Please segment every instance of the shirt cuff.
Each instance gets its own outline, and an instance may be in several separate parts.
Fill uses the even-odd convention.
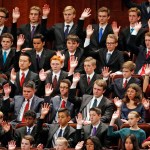
[[[90,43],[90,39],[86,38],[84,43],[84,47],[87,47]]]
[[[82,125],[77,124],[76,130],[77,129],[82,129]]]

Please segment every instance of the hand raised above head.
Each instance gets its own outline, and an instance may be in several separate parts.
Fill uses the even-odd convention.
[[[90,15],[91,17],[91,9],[89,8],[85,8],[81,15],[81,19],[84,19],[89,17]]]

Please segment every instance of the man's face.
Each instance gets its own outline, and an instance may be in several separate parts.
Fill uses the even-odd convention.
[[[10,38],[4,38],[6,37],[2,38],[1,43],[3,49],[6,50],[10,49],[13,43],[12,42]]]
[[[30,141],[25,139],[22,139],[21,144],[21,150],[30,150],[31,146]]]
[[[103,26],[103,25],[107,24],[110,18],[110,15],[109,17],[107,12],[99,12],[98,15],[99,24]]]
[[[87,62],[84,62],[84,69],[87,75],[88,74],[89,75],[93,73],[96,67],[96,65],[93,65],[92,62],[88,61],[90,62],[85,61]]]
[[[38,23],[40,18],[39,11],[33,9],[32,11],[31,9],[29,16],[30,22],[34,24],[34,23]]]
[[[6,15],[4,12],[0,12],[0,26],[3,26],[4,24],[7,20],[7,19],[6,17],[5,19]]]
[[[90,114],[90,120],[92,125],[97,125],[99,123],[101,116],[102,115],[98,115],[95,111],[90,111],[89,116]]]
[[[39,52],[43,49],[43,47],[45,44],[45,42],[42,42],[41,39],[33,39],[33,46],[36,51]]]
[[[69,40],[67,42],[67,48],[69,52],[74,52],[77,48],[79,45],[80,44],[75,41]]]
[[[146,48],[150,49],[150,36],[145,36],[145,42]]]
[[[63,96],[67,97],[68,95],[69,88],[67,83],[61,82],[60,84],[60,88],[59,86],[60,90],[61,96]]]
[[[94,84],[93,89],[93,95],[97,98],[101,96],[102,96],[105,91],[103,88],[104,87],[101,87],[96,84]]]
[[[140,16],[138,16],[136,12],[130,12],[129,15],[129,20],[130,24],[134,24],[138,22],[140,20]]]
[[[26,126],[31,127],[34,125],[35,121],[35,119],[33,117],[29,116],[27,117],[25,117]]]
[[[68,10],[64,12],[63,13],[64,17],[64,21],[69,24],[69,23],[73,22],[74,17],[75,19],[75,13],[74,15],[72,10]]]
[[[57,141],[56,139],[55,149],[58,150],[67,150],[67,145],[62,141]]]
[[[127,79],[127,78],[131,77],[134,72],[135,71],[130,71],[130,69],[126,68],[124,68],[122,69],[123,77]]]
[[[61,69],[62,65],[60,61],[58,60],[52,60],[50,64],[51,68],[52,68],[53,72],[58,73]]]
[[[19,68],[23,71],[27,70],[28,69],[29,69],[30,64],[31,66],[31,61],[30,63],[28,56],[20,56],[19,61]]]
[[[106,46],[109,52],[110,51],[114,51],[118,44],[119,43],[116,43],[115,39],[111,38],[108,37],[106,40]]]
[[[70,116],[68,116],[63,112],[59,112],[58,115],[58,123],[61,127],[65,127],[68,123],[70,120]]]
[[[28,100],[32,98],[35,92],[35,89],[28,87],[23,87],[23,94],[24,98]]]

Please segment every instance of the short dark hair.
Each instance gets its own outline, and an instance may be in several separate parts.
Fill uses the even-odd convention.
[[[97,107],[93,107],[91,108],[90,108],[89,112],[92,111],[96,112],[98,115],[101,115],[101,109]]]
[[[20,59],[21,56],[25,56],[28,57],[30,63],[31,61],[31,56],[26,52],[22,52],[19,57]]]
[[[74,41],[78,43],[80,42],[79,37],[77,35],[71,34],[67,36],[66,40],[68,41],[69,40]]]
[[[4,7],[0,7],[0,12],[6,13],[5,14],[5,18],[8,18],[9,16],[9,11],[5,8]]]
[[[14,38],[12,34],[8,33],[3,33],[1,36],[1,42],[3,38],[9,38],[11,41],[12,43],[14,40]]]
[[[33,136],[29,135],[24,135],[26,136],[22,137],[22,139],[29,140],[30,144],[33,145],[35,141]],[[21,141],[22,141],[22,140],[21,139]]]
[[[58,111],[58,115],[61,111],[62,112],[66,114],[66,116],[70,116],[70,113],[68,109],[66,108],[60,108]]]
[[[36,115],[35,111],[31,110],[27,110],[29,111],[25,112],[24,116],[25,118],[28,117],[33,117],[31,118],[36,119]]]
[[[71,83],[69,79],[64,79],[60,81],[60,85],[62,83],[66,83],[68,86],[69,89],[71,85]]]
[[[33,39],[41,39],[42,42],[45,42],[45,37],[41,34],[35,34],[33,37]]]
[[[23,88],[24,87],[35,89],[36,87],[34,82],[30,80],[26,82],[23,84]]]

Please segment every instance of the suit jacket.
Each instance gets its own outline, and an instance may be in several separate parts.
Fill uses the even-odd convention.
[[[50,123],[49,128],[42,129],[43,120],[41,119],[39,119],[37,123],[37,130],[42,131],[41,134],[42,135],[38,135],[42,138],[41,139],[43,138],[44,142],[46,142],[46,146],[44,147],[48,148],[52,148],[53,147],[52,143],[53,137],[56,132],[59,128],[59,124],[51,124]],[[66,126],[63,136],[63,137],[67,139],[69,143],[70,147],[74,147],[76,143],[74,143],[75,131],[75,129],[68,125],[67,124],[67,128]],[[46,139],[48,140],[45,140]]]
[[[78,64],[76,68],[75,67],[75,72],[79,72],[82,73],[83,71],[83,65],[84,61],[83,63],[85,57],[84,56],[84,50],[83,49],[78,47],[76,50],[75,55],[74,53],[75,59],[77,56],[78,60],[77,58],[78,62]],[[63,69],[63,70],[68,71],[68,61],[70,58],[69,53],[67,48],[66,50],[62,51],[62,54],[66,55],[65,56],[64,64]]]
[[[94,51],[90,50],[90,48],[88,45],[85,49],[85,53],[89,56],[91,56],[98,60],[100,62],[99,67],[99,68],[101,71],[103,67],[109,67],[109,71],[110,70],[113,72],[115,72],[121,69],[122,65],[124,62],[124,60],[122,52],[121,52],[118,50],[117,49],[113,51],[112,55],[111,55],[109,60],[107,64],[106,57],[107,53],[107,49],[103,48],[99,49],[96,51]]]
[[[12,101],[11,103],[10,101],[10,112],[14,112],[14,116],[13,116],[16,121],[18,121],[18,117],[19,117],[20,110],[24,101],[24,97],[20,95],[17,96],[16,95]],[[32,100],[30,110],[32,110],[36,112],[37,114],[37,116],[39,116],[41,105],[43,102],[45,100],[36,96],[34,96]]]
[[[56,114],[57,114],[59,109],[60,109],[61,100],[61,96],[56,96],[50,99],[50,97],[45,97],[44,102],[46,103],[50,103],[51,108],[50,109],[50,118],[45,120],[49,121],[47,123],[51,124],[54,120],[55,121]],[[75,113],[74,110],[74,104],[69,102],[67,99],[66,108],[69,110],[71,118],[73,118],[75,114],[73,113]]]
[[[101,78],[99,74],[94,73],[94,75],[90,82],[89,86],[87,80],[87,75],[85,74],[81,74],[80,79],[78,83],[79,92],[79,96],[84,95],[82,94],[87,94],[92,95],[93,93],[93,87],[95,80],[100,79]]]
[[[131,78],[128,82],[126,88],[123,87],[123,78],[119,78],[114,80],[114,82],[112,82],[109,86],[107,90],[107,94],[108,93],[112,92],[113,93],[113,97],[119,97],[121,99],[125,98],[124,97],[124,95],[127,89],[130,84],[135,83],[139,85],[140,87],[141,83],[140,80],[136,78],[132,77]]]
[[[43,51],[41,55],[39,66],[37,65],[36,56],[36,52],[33,48],[31,51],[27,51],[27,53],[29,53],[32,59],[31,58],[31,63],[30,70],[36,73],[39,73],[40,70],[43,69],[46,71],[50,69],[50,60],[53,55],[54,55],[54,51],[43,49]]]
[[[101,142],[102,147],[109,147],[110,143],[110,141],[107,135],[107,133],[108,125],[105,124],[101,122],[100,123],[96,131],[96,135],[95,136],[99,138],[100,144]],[[92,125],[86,125],[81,129],[76,129],[76,139],[79,141],[77,142],[81,141],[85,141],[89,137],[91,136],[92,128],[93,128]]]
[[[80,108],[79,112],[83,112],[82,113],[83,118],[86,118],[87,111],[89,111],[87,107],[87,106],[93,97],[93,95],[89,95],[85,94],[81,97],[77,97],[75,96],[76,92],[76,89],[70,89],[69,94],[69,101],[73,103],[76,107],[80,107]],[[100,108],[102,112],[101,114],[102,118],[101,116],[101,121],[105,123],[109,123],[111,119],[111,117],[113,113],[114,109],[114,105],[110,100],[103,96],[103,97],[99,105],[98,104],[98,108]]]
[[[16,80],[14,84],[11,82],[10,83],[10,84],[12,88],[11,95],[10,93],[11,97],[14,97],[14,95],[22,95],[22,87],[20,85],[20,81],[19,72],[17,72],[16,76]],[[35,82],[36,88],[37,89],[38,88],[38,84],[39,80],[38,74],[35,73],[29,70],[27,74],[24,82],[26,82],[30,81],[30,80]]]
[[[136,7],[141,10],[141,19],[142,25],[144,28],[148,27],[148,24],[147,23],[150,18],[150,11],[148,14],[147,9],[148,6],[149,8],[149,2],[147,1],[148,2],[143,2],[140,4],[135,3],[130,0],[123,0],[125,4],[128,8],[135,7]]]
[[[136,60],[135,64],[136,62],[136,67],[135,72],[137,75],[139,71],[144,64],[150,64],[150,57],[146,58],[147,49],[143,46],[137,46],[135,45],[135,41],[136,35],[131,35],[127,44],[128,44],[128,45],[131,49],[133,53],[137,56]]]
[[[64,23],[58,23],[54,25],[46,31],[46,37],[48,37],[51,41],[55,42],[53,44],[53,49],[56,50],[62,50],[66,49],[66,41],[64,33]],[[82,28],[84,22],[82,21],[78,21],[78,23],[76,26],[74,23],[68,35],[71,34],[73,34],[78,35]]]

